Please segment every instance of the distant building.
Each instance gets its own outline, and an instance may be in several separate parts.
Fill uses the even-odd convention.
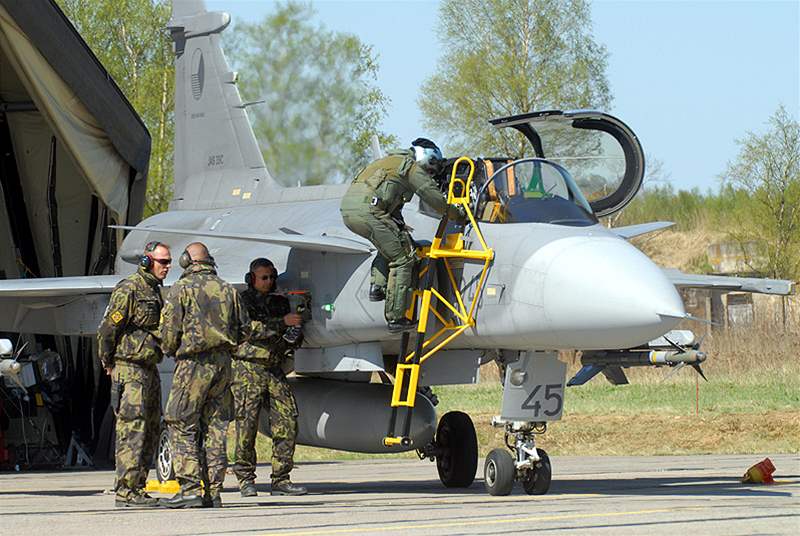
[[[709,319],[720,328],[731,329],[755,326],[793,326],[800,327],[800,299],[796,296],[785,296],[764,295],[720,290],[686,289],[681,292],[687,312],[696,317]],[[749,277],[762,277],[752,266],[758,262],[757,242],[749,242],[743,245],[729,242],[724,242],[710,245],[706,251],[714,275]]]

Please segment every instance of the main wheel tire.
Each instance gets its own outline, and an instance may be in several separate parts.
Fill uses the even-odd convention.
[[[548,454],[542,449],[536,449],[541,459],[535,463],[533,469],[527,471],[522,480],[523,486],[527,494],[536,495],[542,495],[547,493],[550,487],[552,475],[552,469]]]
[[[513,488],[516,472],[514,460],[510,453],[506,450],[500,448],[496,448],[491,451],[486,459],[484,469],[484,480],[486,488],[489,494],[495,496],[505,496],[510,494]]]
[[[162,428],[159,438],[156,459],[156,471],[158,480],[163,483],[175,479],[175,471],[172,463],[173,453],[168,431],[166,428]]]
[[[474,426],[469,416],[462,412],[453,411],[447,413],[440,419],[436,435],[436,443],[440,450],[440,454],[436,459],[437,469],[441,482],[447,487],[468,487],[474,482],[478,464],[478,447],[477,438]]]

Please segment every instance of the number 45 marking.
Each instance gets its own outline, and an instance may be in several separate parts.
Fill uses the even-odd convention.
[[[563,404],[563,397],[561,393],[562,384],[546,384],[544,398],[546,401],[555,400],[556,404],[555,410],[543,410],[544,415],[551,417],[557,415],[561,412]],[[521,405],[521,409],[526,410],[533,410],[534,417],[538,417],[541,410],[541,404],[539,400],[533,401],[543,386],[541,385],[536,385],[530,394]]]

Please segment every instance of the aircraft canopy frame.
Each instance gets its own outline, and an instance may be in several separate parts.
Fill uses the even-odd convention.
[[[624,208],[633,198],[641,186],[645,169],[644,154],[636,134],[624,123],[611,115],[596,111],[571,111],[549,110],[491,119],[490,123],[498,128],[515,128],[529,140],[536,156],[558,163],[567,169],[579,185],[597,217],[608,216]]]

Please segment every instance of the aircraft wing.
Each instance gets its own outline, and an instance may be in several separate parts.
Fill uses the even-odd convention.
[[[675,223],[673,222],[660,221],[662,222],[651,222],[608,229],[612,232],[623,238],[628,239],[664,229],[675,225]]]
[[[196,236],[267,243],[311,251],[346,254],[369,254],[374,248],[367,242],[337,236],[323,235],[315,236],[299,234],[275,233],[269,234],[231,233],[212,231],[153,227],[116,225],[108,227],[135,231]]]
[[[675,269],[663,269],[668,278],[676,287],[710,289],[781,295],[794,294],[794,281],[783,280],[737,277],[691,274],[687,274]]]
[[[110,294],[123,275],[88,276],[0,280],[0,331],[20,333],[34,333],[56,335],[91,335],[95,333],[105,311]]]
[[[125,277],[121,275],[101,275],[95,276],[60,277],[50,278],[34,278],[7,280],[0,280],[0,299],[12,297],[26,297],[45,298],[58,298],[91,294],[110,294],[116,284]]]

